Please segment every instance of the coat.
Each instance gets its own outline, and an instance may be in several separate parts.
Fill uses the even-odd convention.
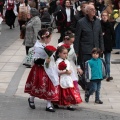
[[[102,80],[106,78],[106,65],[105,61],[101,58],[95,59],[93,58],[85,62],[85,74],[86,82],[89,82],[91,80]]]
[[[86,16],[84,17],[78,21],[75,33],[75,35],[74,48],[77,55],[82,54],[91,54],[92,49],[95,47],[100,48],[103,52],[104,50],[104,44],[103,40],[102,29],[101,24],[99,19],[95,17],[93,22],[90,21],[88,17],[89,16]]]
[[[41,22],[39,17],[38,16],[34,16],[36,17],[31,18],[28,22],[26,26],[26,32],[24,41],[24,45],[29,47],[33,47],[37,39],[38,33],[40,29],[41,31]]]
[[[107,21],[108,22],[104,22],[101,20],[102,29],[104,42],[104,48],[105,48],[104,52],[111,52],[113,47],[114,45],[115,47],[115,34],[114,29],[111,23]]]

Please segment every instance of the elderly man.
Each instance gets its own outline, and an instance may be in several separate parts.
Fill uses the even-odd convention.
[[[81,19],[78,21],[75,33],[75,37],[74,48],[76,53],[78,57],[78,65],[80,65],[84,71],[84,63],[91,58],[91,52],[94,47],[100,48],[102,52],[104,50],[104,46],[102,32],[100,20],[95,16],[96,12],[95,7],[92,5],[87,5],[86,8],[86,16]]]

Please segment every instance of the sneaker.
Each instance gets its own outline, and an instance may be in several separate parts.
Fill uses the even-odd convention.
[[[99,104],[103,104],[104,103],[100,100],[96,100],[95,103]]]
[[[46,106],[46,111],[52,112],[56,112],[55,111],[51,105],[48,109]]]
[[[85,100],[88,104],[89,100],[89,96],[88,93],[85,93]]]

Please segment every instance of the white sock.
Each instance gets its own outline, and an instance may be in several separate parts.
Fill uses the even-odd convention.
[[[47,101],[47,108],[48,108],[52,106],[51,101]]]
[[[34,98],[36,98],[34,96],[30,96],[30,101],[33,102],[34,102]]]

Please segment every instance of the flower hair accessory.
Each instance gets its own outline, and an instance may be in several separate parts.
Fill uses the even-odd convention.
[[[51,34],[47,31],[43,36],[42,34],[42,37],[46,37],[50,35]]]
[[[69,36],[65,36],[65,39],[69,39]]]

